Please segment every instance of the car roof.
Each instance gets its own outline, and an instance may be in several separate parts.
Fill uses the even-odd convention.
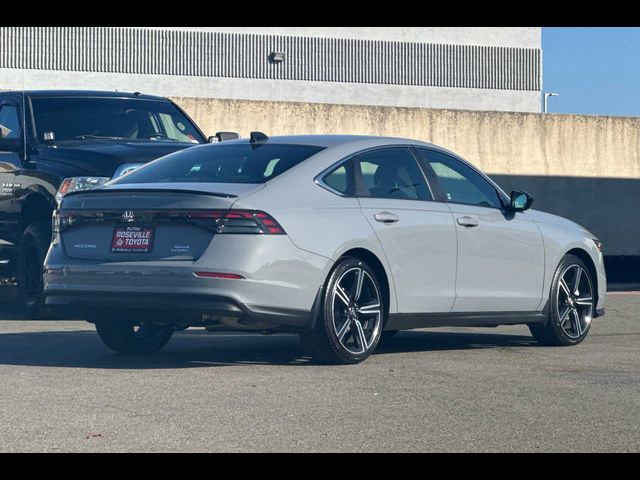
[[[427,142],[407,138],[366,135],[347,135],[325,134],[314,134],[310,135],[297,135],[275,136],[268,137],[266,143],[308,145],[323,147],[327,148],[345,146],[349,144],[358,144],[359,147],[375,146],[391,144],[418,144],[423,145],[436,146]],[[247,143],[251,140],[247,138],[242,138],[238,140],[227,141],[223,143]]]
[[[346,135],[318,134],[316,135],[300,135],[278,136],[268,137],[266,144],[270,142],[274,144],[285,144],[308,145],[322,147],[326,147],[327,149],[346,147],[347,150],[352,147],[356,150],[362,150],[375,147],[399,145],[408,145],[425,146],[446,153],[467,165],[492,184],[508,199],[508,196],[490,177],[461,156],[448,149],[432,143],[418,140],[400,137],[379,136],[367,135]],[[250,138],[243,138],[236,140],[226,141],[222,144],[241,143],[250,143]],[[275,177],[272,181],[283,181],[286,175]],[[293,168],[302,167],[306,162],[302,162]],[[203,146],[195,148],[208,148],[205,144]]]
[[[56,90],[25,90],[24,94],[32,98],[45,97],[86,97],[117,98],[138,99],[157,100],[169,102],[167,98],[158,96],[143,94],[136,92],[123,92],[111,91],[89,90],[69,90],[60,89]],[[5,91],[4,94],[18,94],[22,95],[23,91]]]

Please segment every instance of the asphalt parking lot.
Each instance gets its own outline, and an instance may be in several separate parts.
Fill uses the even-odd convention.
[[[192,330],[176,334],[164,351],[153,356],[131,357],[116,355],[103,346],[89,323],[62,321],[37,322],[21,320],[11,287],[0,287],[0,451],[496,451],[640,451],[640,294],[615,294],[608,297],[606,317],[595,322],[587,339],[577,348],[539,347],[522,326],[491,329],[439,329],[402,332],[363,364],[352,366],[319,366],[308,363],[295,336],[224,335]]]

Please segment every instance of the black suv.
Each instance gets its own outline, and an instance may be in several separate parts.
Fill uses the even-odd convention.
[[[51,215],[62,195],[71,191],[95,187],[142,164],[175,151],[208,141],[202,132],[181,108],[166,98],[130,93],[90,91],[26,91],[22,92],[0,92],[0,278],[17,279],[20,296],[29,317],[37,318],[43,314],[42,283],[42,264],[51,239]]]

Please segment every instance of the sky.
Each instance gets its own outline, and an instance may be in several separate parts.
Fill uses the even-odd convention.
[[[640,27],[543,27],[542,32],[543,62],[543,91],[560,93],[558,97],[548,98],[548,111],[554,113],[566,113],[607,115],[640,116]]]

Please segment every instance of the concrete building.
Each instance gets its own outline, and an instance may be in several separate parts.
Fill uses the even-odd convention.
[[[0,27],[0,89],[83,88],[137,91],[168,96],[319,103],[531,112],[540,112],[542,77],[541,28],[527,27],[204,27]]]

